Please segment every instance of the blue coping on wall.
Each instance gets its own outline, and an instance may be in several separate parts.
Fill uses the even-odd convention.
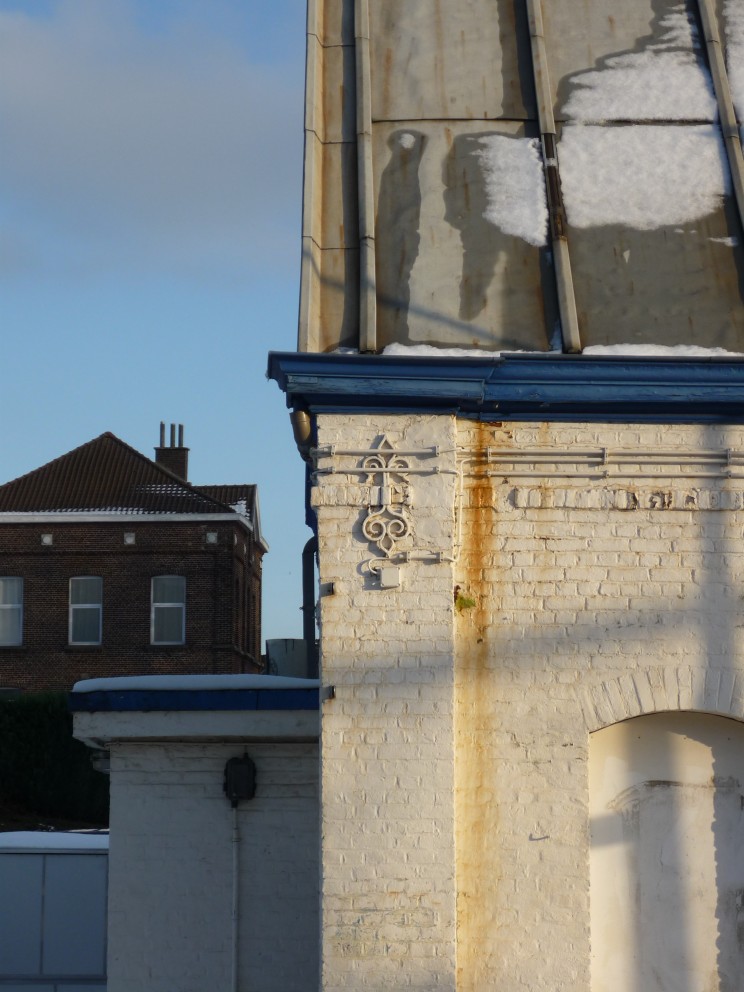
[[[288,406],[314,413],[375,412],[440,412],[487,420],[578,420],[713,423],[717,422],[744,423],[744,358],[563,355],[553,353],[507,354],[490,358],[270,353],[267,375],[286,393]]]
[[[231,711],[311,711],[319,709],[319,688],[298,689],[245,689],[203,690],[173,689],[136,690],[106,690],[89,692],[69,693],[69,709],[74,712]]]

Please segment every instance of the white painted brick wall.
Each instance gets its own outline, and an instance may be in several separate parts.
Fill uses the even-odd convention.
[[[709,469],[691,457],[702,451],[744,450],[744,429],[737,427],[618,425],[481,424],[444,417],[319,417],[319,442],[349,449],[373,447],[384,434],[399,448],[438,444],[440,475],[410,476],[412,543],[453,554],[457,562],[403,564],[401,589],[382,591],[365,577],[363,563],[375,551],[360,531],[367,511],[360,475],[345,471],[354,460],[338,454],[326,459],[313,496],[319,520],[321,583],[334,582],[335,594],[321,601],[323,681],[338,689],[322,716],[323,859],[323,990],[404,988],[549,992],[589,992],[588,751],[590,731],[644,712],[692,708],[744,719],[743,633],[744,555],[739,509],[744,505],[744,480],[704,477]],[[584,450],[639,453],[614,479],[561,461]],[[487,448],[515,452],[512,464],[486,462]],[[453,610],[454,586],[475,605]],[[540,451],[556,452],[555,464],[541,461]],[[461,499],[453,466],[463,468]]]
[[[401,589],[381,590],[365,570],[365,563],[380,552],[364,538],[361,529],[366,513],[364,475],[346,470],[360,465],[361,457],[338,455],[321,461],[335,473],[319,476],[313,499],[319,521],[321,589],[333,582],[334,594],[321,597],[322,667],[324,684],[335,685],[336,696],[322,705],[323,989],[327,992],[387,988],[455,989],[455,927],[453,780],[453,563],[418,561],[401,565]],[[374,418],[321,417],[318,444],[360,450],[376,447],[384,434],[396,449],[416,451],[437,443],[443,450],[439,457],[407,457],[410,467],[445,470],[412,476],[414,531],[403,545],[413,552],[451,551],[454,538],[454,420],[424,417]]]
[[[197,992],[231,988],[232,810],[222,791],[223,771],[227,759],[247,750],[257,766],[257,797],[239,806],[240,874],[239,989],[243,992],[305,992],[318,986],[318,745],[291,742],[279,744],[118,743],[111,746],[112,777],[109,897],[109,992]]]

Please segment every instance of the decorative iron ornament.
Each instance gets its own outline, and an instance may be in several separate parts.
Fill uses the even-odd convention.
[[[396,453],[387,437],[383,436],[376,452],[364,458],[360,466],[367,474],[365,482],[377,492],[377,501],[368,508],[362,528],[365,537],[379,549],[386,558],[394,557],[399,542],[410,535],[411,531],[408,473],[410,469],[408,461]]]

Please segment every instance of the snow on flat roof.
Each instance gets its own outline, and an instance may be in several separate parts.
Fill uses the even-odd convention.
[[[320,684],[319,680],[276,676],[244,674],[245,675],[177,675],[137,676],[91,679],[78,682],[73,686],[73,692],[82,693],[106,691],[189,690],[193,691],[216,690],[263,690],[308,689],[318,688]]]
[[[426,344],[408,345],[397,343],[386,345],[382,353],[385,356],[412,357],[419,356],[469,358],[479,357],[492,358],[497,358],[504,354],[549,354],[552,352],[536,352],[511,349],[502,351],[494,350],[486,350],[470,348],[443,348]]]
[[[109,846],[109,836],[107,832],[64,832],[42,831],[20,831],[18,832],[0,832],[0,853],[45,852],[54,852],[107,851]]]
[[[618,355],[648,357],[734,357],[739,358],[744,357],[742,353],[733,352],[717,347],[708,348],[699,346],[686,345],[666,346],[650,344],[617,344],[613,345],[600,345],[590,346],[583,349],[583,355]]]

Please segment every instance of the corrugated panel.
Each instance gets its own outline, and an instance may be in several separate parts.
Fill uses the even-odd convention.
[[[0,976],[14,975],[19,976],[39,975],[41,971],[42,912],[43,898],[43,875],[44,863],[42,855],[4,854],[0,858],[0,891],[5,895],[0,901],[0,933],[3,937],[0,941]],[[12,892],[12,898],[7,897]]]
[[[43,916],[44,938],[42,952],[42,971],[44,975],[81,977],[87,975],[104,976],[106,972],[106,917],[108,860],[106,856],[68,855],[61,856],[46,856],[46,865]]]
[[[106,854],[4,854],[0,858],[0,890],[5,898],[0,901],[0,987],[10,990],[23,988],[35,992],[73,991],[84,987],[93,991],[105,988],[106,958],[107,864]]]

